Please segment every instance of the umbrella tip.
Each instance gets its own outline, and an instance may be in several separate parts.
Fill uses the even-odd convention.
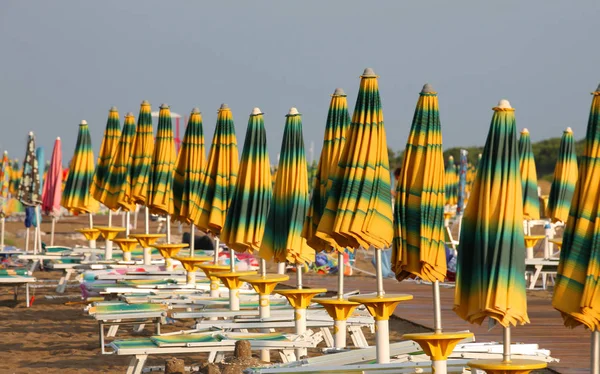
[[[149,101],[145,100],[143,100],[141,104],[142,105],[150,105]]]
[[[376,75],[373,69],[371,68],[365,68],[363,73],[362,76],[363,77],[376,77]]]
[[[509,101],[505,99],[501,99],[498,104],[498,108],[507,109],[512,109],[512,107]]]
[[[116,106],[112,106],[110,109],[111,112],[117,112],[118,110]]]
[[[433,93],[434,91],[434,90],[431,84],[427,83],[423,86],[421,93]]]
[[[341,88],[336,88],[333,94],[335,96],[346,96],[345,91]]]
[[[193,114],[200,114],[200,109],[196,107],[194,107],[191,112]]]
[[[160,109],[168,109],[170,108],[168,104],[164,103],[162,105],[161,103]]]
[[[126,113],[125,117],[134,117],[134,116],[133,112],[130,112]]]
[[[565,131],[569,133],[572,133],[573,132],[571,127],[567,127]]]
[[[297,109],[298,108],[293,107],[289,109],[288,115],[298,115],[299,113]]]
[[[258,115],[263,114],[260,109],[261,108],[256,107],[254,108],[253,109],[251,115]]]
[[[80,125],[87,125],[87,121],[86,120],[82,120],[80,123]]]
[[[31,130],[28,135],[31,136],[35,135],[34,134]]]
[[[228,104],[224,103],[222,103],[220,107],[220,109],[227,109],[229,108]]]
[[[522,128],[524,129],[520,132],[523,134],[529,134],[529,130],[526,128]]]
[[[55,139],[60,141],[61,139],[62,138],[58,137]]]

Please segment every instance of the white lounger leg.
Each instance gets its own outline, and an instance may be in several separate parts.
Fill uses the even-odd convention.
[[[110,325],[110,326],[106,335],[106,337],[112,337],[116,336],[116,334],[119,328],[119,325]],[[116,320],[116,322],[121,322],[121,320]]]
[[[146,355],[135,355],[131,360],[128,368],[126,372],[128,374],[141,374],[143,370],[143,367],[146,361],[148,356]]]
[[[70,277],[74,270],[72,269],[65,269],[65,273],[64,274],[59,281],[56,291],[58,293],[64,293],[66,289],[68,281]]]
[[[29,283],[26,283],[26,307],[28,308],[30,307],[30,303],[29,288]]]
[[[283,363],[287,363],[296,361],[296,357],[295,352],[293,349],[283,349],[285,350],[280,350],[280,357]]]
[[[134,325],[133,330],[133,332],[138,333],[144,330],[145,326],[145,324],[136,324],[138,325]]]
[[[361,327],[357,326],[351,326],[347,328],[349,332],[352,340],[355,347],[364,348],[365,348],[369,347],[368,343],[362,331]]]
[[[325,343],[328,348],[332,348],[334,346],[334,342],[333,337],[328,327],[323,327],[319,329],[323,334]]]

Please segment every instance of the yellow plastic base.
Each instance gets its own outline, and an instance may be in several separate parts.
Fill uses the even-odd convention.
[[[200,267],[200,265],[204,263],[212,260],[212,257],[208,256],[200,256],[196,257],[173,257],[173,259],[180,261],[185,270],[189,272],[193,272],[197,271]]]
[[[559,250],[561,250],[563,242],[563,240],[561,239],[549,239],[549,241],[557,246]]]
[[[323,288],[311,288],[309,289],[292,289],[280,290],[274,291],[277,293],[287,298],[291,306],[295,309],[306,309],[310,305],[312,298],[318,294],[327,292],[327,289]]]
[[[330,316],[335,320],[339,321],[343,321],[347,320],[354,311],[356,307],[360,305],[359,303],[335,297],[333,298],[317,298],[313,299],[313,301],[323,306]]]
[[[248,276],[240,277],[240,281],[242,281],[251,284],[255,291],[261,295],[268,295],[272,293],[278,283],[283,282],[289,280],[289,276],[285,275],[275,274],[268,274],[264,276],[260,275],[252,275]]]
[[[84,228],[75,230],[83,234],[88,241],[93,240],[97,240],[100,235],[100,230],[99,230],[95,228]]]
[[[547,362],[523,359],[516,359],[509,362],[508,363],[497,360],[488,359],[486,360],[476,360],[466,363],[469,367],[482,370],[489,374],[529,374],[532,370],[543,369],[547,367]]]
[[[140,245],[144,248],[148,248],[152,247],[157,240],[161,238],[165,237],[165,234],[130,234],[129,237],[132,238],[137,239]]]
[[[214,275],[216,274],[214,273],[221,272],[227,272],[231,269],[229,265],[215,265],[211,263],[204,263],[199,265],[199,268],[203,270],[206,276],[212,281],[217,281],[220,279]]]
[[[530,236],[525,236],[525,242],[526,248],[533,248],[539,240],[545,239],[546,237],[547,236],[539,235],[534,235]]]
[[[178,252],[182,249],[188,247],[188,244],[180,243],[182,244],[154,244],[153,247],[158,249],[160,253],[165,259],[169,259],[177,255]]]
[[[233,289],[238,290],[244,282],[238,278],[256,274],[256,271],[243,271],[241,272],[218,272],[213,274],[221,280],[227,288],[231,290]]]
[[[463,339],[473,336],[473,333],[467,332],[461,333],[424,333],[404,334],[403,339],[413,340],[419,344],[423,350],[432,360],[439,361],[445,361],[452,352],[458,343]]]
[[[370,294],[365,294],[351,297],[347,300],[357,302],[364,305],[375,319],[376,320],[389,320],[389,318],[393,313],[398,304],[402,301],[412,300],[413,296],[409,294],[385,294],[382,296],[378,296],[374,293]]]
[[[120,227],[113,227],[95,226],[94,228],[98,229],[105,240],[113,241],[119,233],[127,231],[125,230],[127,229]]]
[[[444,219],[448,219],[452,218],[455,214],[451,212],[444,212]]]
[[[125,238],[116,238],[112,241],[116,243],[118,243],[117,244],[123,252],[131,252],[137,247],[138,243],[139,242],[135,239]]]

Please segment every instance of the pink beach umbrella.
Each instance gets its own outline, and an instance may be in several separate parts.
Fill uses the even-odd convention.
[[[62,159],[61,142],[60,137],[56,137],[50,165],[44,185],[42,196],[42,208],[43,212],[52,217],[51,234],[51,246],[55,245],[54,244],[55,222],[60,215],[61,205],[60,207],[62,192]]]

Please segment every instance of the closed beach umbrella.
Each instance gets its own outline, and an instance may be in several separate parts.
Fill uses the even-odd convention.
[[[569,211],[576,185],[578,176],[578,168],[573,133],[570,127],[565,130],[561,139],[558,158],[554,171],[553,180],[548,201],[547,216],[554,222],[559,221],[566,222],[569,215]]]
[[[133,153],[131,177],[131,194],[135,203],[147,205],[148,188],[150,172],[151,168],[154,148],[154,141],[152,120],[151,113],[151,107],[149,101],[143,101],[141,105],[137,123],[135,139],[132,152]]]
[[[522,183],[523,203],[523,215],[526,220],[537,220],[540,218],[540,214],[538,192],[537,176],[529,132],[526,128],[521,131],[521,135],[519,140],[520,170]]]
[[[446,205],[452,206],[457,205],[458,193],[458,172],[453,156],[449,156],[445,171],[445,187]]]
[[[36,219],[32,216],[36,214],[36,208],[41,204],[40,179],[38,159],[36,156],[36,151],[34,134],[30,131],[28,138],[20,182],[19,182],[17,194],[17,199],[27,208],[27,218],[25,223],[27,228],[26,239],[26,252],[29,248],[29,229],[31,224],[35,224]],[[34,246],[34,252],[37,252],[37,246]]]
[[[493,318],[505,326],[528,323],[525,289],[525,256],[524,233],[522,228],[523,212],[522,187],[520,177],[514,110],[507,100],[502,100],[495,109],[482,157],[469,201],[464,214],[458,254],[456,285],[454,309],[458,316],[471,323],[481,324],[486,317]]]
[[[266,227],[259,254],[265,260],[274,259],[275,262],[288,262],[298,265],[304,264],[314,261],[314,252],[306,243],[306,239],[301,236],[302,229],[308,206],[308,174],[305,153],[301,117],[296,108],[291,108],[286,118],[283,139],[280,153],[278,171]]]
[[[259,108],[254,108],[250,115],[236,183],[224,226],[221,232],[221,239],[231,248],[238,252],[252,251],[259,250],[262,242],[272,196],[272,185],[263,114]]]
[[[91,139],[87,122],[84,119],[80,124],[74,154],[70,162],[69,168],[69,172],[61,202],[62,206],[72,213],[90,213],[90,228],[93,226],[91,214],[97,210],[99,206],[98,202],[90,195],[90,186],[92,182],[94,171],[94,157],[92,149]]]
[[[182,222],[190,224],[195,224],[193,218],[199,216],[198,212],[199,208],[199,188],[206,161],[204,145],[204,138],[202,124],[202,117],[198,108],[194,108],[190,115],[180,150],[177,159],[173,184],[173,199],[174,209],[173,218]]]
[[[114,211],[121,209],[128,212],[135,210],[136,205],[132,193],[132,173],[133,149],[135,142],[136,128],[134,115],[131,112],[126,114],[122,131],[114,153],[109,162],[104,184],[100,190],[102,194],[98,200],[104,203],[110,209]]]
[[[156,142],[154,149],[151,166],[148,187],[148,192],[147,205],[152,213],[169,216],[173,214],[174,209],[173,202],[173,180],[176,157],[174,143],[170,110],[168,104],[162,104],[160,108]],[[167,228],[170,221],[170,216],[167,219]]]
[[[112,156],[113,156],[120,138],[121,132],[119,114],[116,107],[111,107],[108,118],[102,142],[98,156],[96,167],[92,183],[90,189],[92,196],[97,200],[106,205],[104,200],[107,196],[103,193],[107,177]]]
[[[403,159],[403,164],[396,194],[394,214],[394,237],[392,257],[392,267],[399,281],[412,276],[417,276],[429,282],[444,281],[446,274],[445,235],[444,230],[445,177],[442,147],[442,136],[438,108],[437,94],[430,85],[426,84],[423,88],[417,105]]]
[[[332,186],[333,181],[331,178],[334,174],[345,144],[347,131],[351,121],[348,111],[346,94],[341,88],[337,88],[332,95],[327,118],[323,145],[319,162],[317,168],[315,180],[312,186],[312,194],[310,203],[302,234],[307,240],[308,245],[317,251],[336,249],[343,252],[343,247],[339,247],[335,241],[331,240],[327,241],[320,238],[316,235],[316,232],[327,203],[327,195]]]
[[[55,223],[58,216],[59,218],[61,209],[60,205],[62,193],[62,158],[61,141],[59,137],[55,141],[49,168],[43,188],[42,201],[42,208],[43,212],[52,217],[51,241],[51,245],[54,245],[54,239]]]

